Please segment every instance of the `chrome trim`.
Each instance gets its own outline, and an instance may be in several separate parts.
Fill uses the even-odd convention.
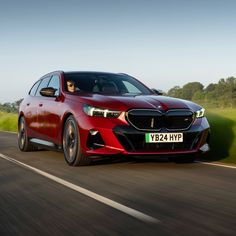
[[[33,139],[30,139],[30,142],[36,143],[42,145],[53,147],[55,147],[55,144],[54,143],[39,139],[35,138],[31,138]]]

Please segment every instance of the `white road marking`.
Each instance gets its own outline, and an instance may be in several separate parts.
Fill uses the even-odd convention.
[[[43,171],[31,166],[26,164],[7,156],[0,153],[0,157],[15,164],[30,170],[45,177],[58,183],[69,188],[87,196],[96,200],[102,203],[118,210],[135,218],[148,223],[158,223],[161,221],[157,219],[141,212],[121,204],[110,199],[102,196],[84,188],[77,185],[71,183],[60,178]]]
[[[197,163],[202,163],[200,164],[215,166],[227,168],[236,169],[236,166],[223,164],[210,162],[194,161]]]

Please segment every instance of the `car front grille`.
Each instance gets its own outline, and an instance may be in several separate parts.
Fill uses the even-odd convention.
[[[135,128],[138,130],[149,131],[157,131],[163,128],[165,128],[168,130],[185,130],[189,128],[193,122],[194,120],[194,113],[189,110],[185,109],[181,109],[169,110],[165,112],[153,109],[134,109],[127,112],[126,117],[127,121]]]

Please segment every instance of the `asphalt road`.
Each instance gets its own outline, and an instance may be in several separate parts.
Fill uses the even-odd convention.
[[[236,235],[236,169],[206,165],[200,163],[184,164],[177,164],[166,161],[155,160],[143,161],[130,160],[124,161],[104,161],[95,163],[91,166],[79,167],[68,167],[61,152],[42,151],[23,153],[17,149],[17,135],[0,131],[0,188],[0,235],[83,235],[198,235]],[[2,158],[3,156],[8,157],[36,168],[60,179],[109,199],[124,206],[149,216],[157,221],[152,222],[135,217],[96,200],[37,173],[30,169]]]

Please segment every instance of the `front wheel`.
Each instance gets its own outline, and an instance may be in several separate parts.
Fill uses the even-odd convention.
[[[64,157],[69,166],[73,166],[86,165],[90,164],[91,160],[90,158],[85,155],[81,152],[80,139],[78,127],[77,123],[74,117],[70,116],[66,121],[64,126],[63,137],[63,145]]]

